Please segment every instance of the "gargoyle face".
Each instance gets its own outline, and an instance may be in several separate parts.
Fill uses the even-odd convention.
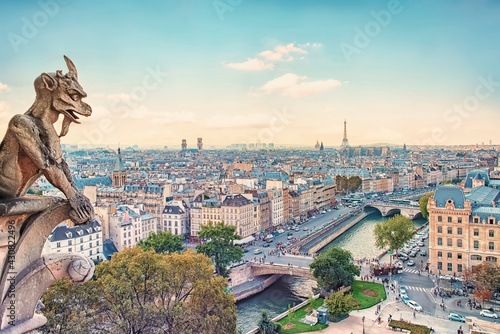
[[[63,75],[62,71],[56,71],[56,73],[44,73],[41,75],[45,88],[52,91],[51,110],[64,115],[64,119],[60,136],[66,135],[72,122],[80,124],[78,115],[87,117],[91,115],[92,111],[91,107],[86,103],[81,100],[88,96],[78,82],[78,79],[76,67],[70,59],[64,56],[69,71],[67,74]]]

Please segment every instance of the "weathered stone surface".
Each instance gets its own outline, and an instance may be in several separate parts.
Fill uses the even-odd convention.
[[[59,138],[67,133],[71,123],[80,123],[77,115],[90,116],[92,111],[89,105],[81,101],[87,95],[78,82],[76,67],[69,58],[64,57],[69,71],[65,76],[60,70],[55,73],[42,73],[34,82],[36,94],[35,102],[25,114],[14,116],[9,123],[5,136],[0,147],[0,333],[25,333],[30,332],[46,323],[46,318],[40,314],[35,314],[37,303],[47,287],[57,279],[69,277],[76,283],[85,282],[93,276],[94,264],[87,257],[74,254],[54,254],[41,256],[44,243],[54,227],[64,220],[70,219],[76,224],[83,224],[94,218],[94,212],[89,200],[77,189],[63,156]],[[36,179],[42,175],[65,194],[67,200],[51,197],[27,196],[26,192]],[[61,113],[64,118],[60,135],[56,132],[54,125]]]

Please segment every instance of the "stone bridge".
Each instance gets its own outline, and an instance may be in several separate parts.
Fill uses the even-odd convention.
[[[300,267],[291,265],[264,263],[264,264],[252,262],[247,262],[247,263],[231,268],[231,272],[229,277],[233,286],[242,284],[248,281],[252,281],[255,277],[265,275],[288,275],[304,277],[306,278],[315,280],[315,278],[309,268],[310,267]]]
[[[390,216],[397,214],[400,214],[404,216],[413,220],[417,218],[422,217],[421,212],[419,206],[406,205],[400,204],[381,202],[373,202],[367,204],[364,208],[374,208],[380,211],[383,217]]]

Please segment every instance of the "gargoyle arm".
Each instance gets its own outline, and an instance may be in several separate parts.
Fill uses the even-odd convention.
[[[9,129],[19,143],[20,147],[47,179],[52,184],[63,192],[68,199],[74,197],[77,192],[76,187],[73,187],[74,183],[70,182],[60,163],[59,163],[50,155],[50,151],[40,139],[38,128],[34,122],[25,115],[16,115],[11,120],[9,124]]]

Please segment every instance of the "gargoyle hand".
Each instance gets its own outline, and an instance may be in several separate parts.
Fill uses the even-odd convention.
[[[76,193],[73,197],[69,198],[69,203],[71,207],[69,211],[69,216],[75,225],[79,225],[84,224],[90,221],[94,216],[94,211],[89,199],[80,192],[76,192]]]

